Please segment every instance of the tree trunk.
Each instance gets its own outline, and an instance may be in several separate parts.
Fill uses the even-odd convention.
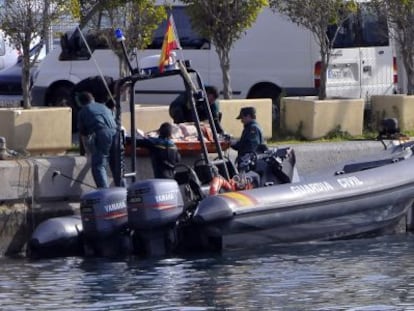
[[[414,61],[411,55],[412,55],[411,51],[403,50],[402,53],[403,61],[405,68],[407,80],[407,95],[413,95],[414,93]]]
[[[328,25],[323,24],[319,29],[320,30],[314,33],[315,38],[319,45],[320,51],[319,49],[321,61],[320,76],[320,84],[318,92],[318,100],[325,100],[327,97],[327,81],[328,69],[332,48],[332,44],[327,36],[326,31]]]
[[[223,98],[226,99],[231,99],[232,97],[231,81],[230,74],[230,63],[229,50],[221,49],[217,48],[216,50],[219,57],[220,64],[222,72],[223,90]]]
[[[323,100],[326,99],[327,95],[326,92],[327,74],[327,69],[328,67],[325,61],[323,59],[321,62],[321,63],[320,84],[318,92],[318,98],[319,100]]]
[[[27,53],[23,47],[23,52],[22,75],[21,79],[22,79],[23,102],[23,105],[24,109],[30,109],[31,107],[30,86],[30,56],[28,50],[30,49],[27,49]]]
[[[407,95],[414,95],[414,72],[413,68],[408,68],[406,69],[407,79]]]

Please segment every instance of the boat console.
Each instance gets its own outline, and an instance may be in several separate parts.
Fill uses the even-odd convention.
[[[240,172],[244,172],[248,174],[254,171],[258,176],[259,180],[258,183],[258,187],[264,187],[279,184],[289,183],[294,181],[296,160],[294,151],[290,146],[285,148],[274,148],[266,150],[261,153],[251,153],[247,154],[240,159],[238,167]]]

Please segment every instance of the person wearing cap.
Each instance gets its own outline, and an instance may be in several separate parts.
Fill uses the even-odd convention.
[[[239,159],[245,155],[251,153],[257,152],[258,147],[265,144],[262,130],[260,126],[256,120],[256,111],[254,107],[242,107],[239,114],[236,119],[240,119],[244,126],[240,139],[231,145],[232,149],[237,150],[238,154],[237,159]]]

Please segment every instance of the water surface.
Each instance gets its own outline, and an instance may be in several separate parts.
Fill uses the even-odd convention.
[[[132,258],[120,261],[102,259],[66,258],[32,261],[25,259],[0,259],[0,310],[288,310],[381,310],[414,310],[414,235],[401,235],[371,239],[328,242],[281,247],[276,245],[254,249],[227,252],[221,255],[147,260]]]

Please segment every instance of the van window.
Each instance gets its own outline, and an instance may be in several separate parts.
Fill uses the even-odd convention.
[[[108,33],[112,32],[110,29],[90,30],[82,32],[82,36],[77,28],[72,32],[67,32],[61,36],[60,44],[62,49],[60,56],[60,60],[88,60],[91,56],[90,52],[94,53],[93,52],[97,49],[110,49],[109,43],[107,40]],[[89,47],[85,44],[84,39],[85,39]]]
[[[351,16],[343,25],[338,34],[334,43],[334,48],[353,48],[364,47],[387,46],[389,45],[389,32],[386,17],[382,14],[375,10],[367,3],[361,3],[357,12]],[[332,39],[337,28],[337,25],[331,25],[328,29],[327,34],[330,39]]]
[[[174,20],[175,24],[181,47],[184,49],[210,49],[210,41],[207,39],[200,36],[192,27],[189,16],[186,14],[184,6],[173,6],[169,12],[167,12],[168,16],[172,13]],[[161,49],[167,25],[167,21],[165,19],[154,32],[152,43],[146,49]]]

